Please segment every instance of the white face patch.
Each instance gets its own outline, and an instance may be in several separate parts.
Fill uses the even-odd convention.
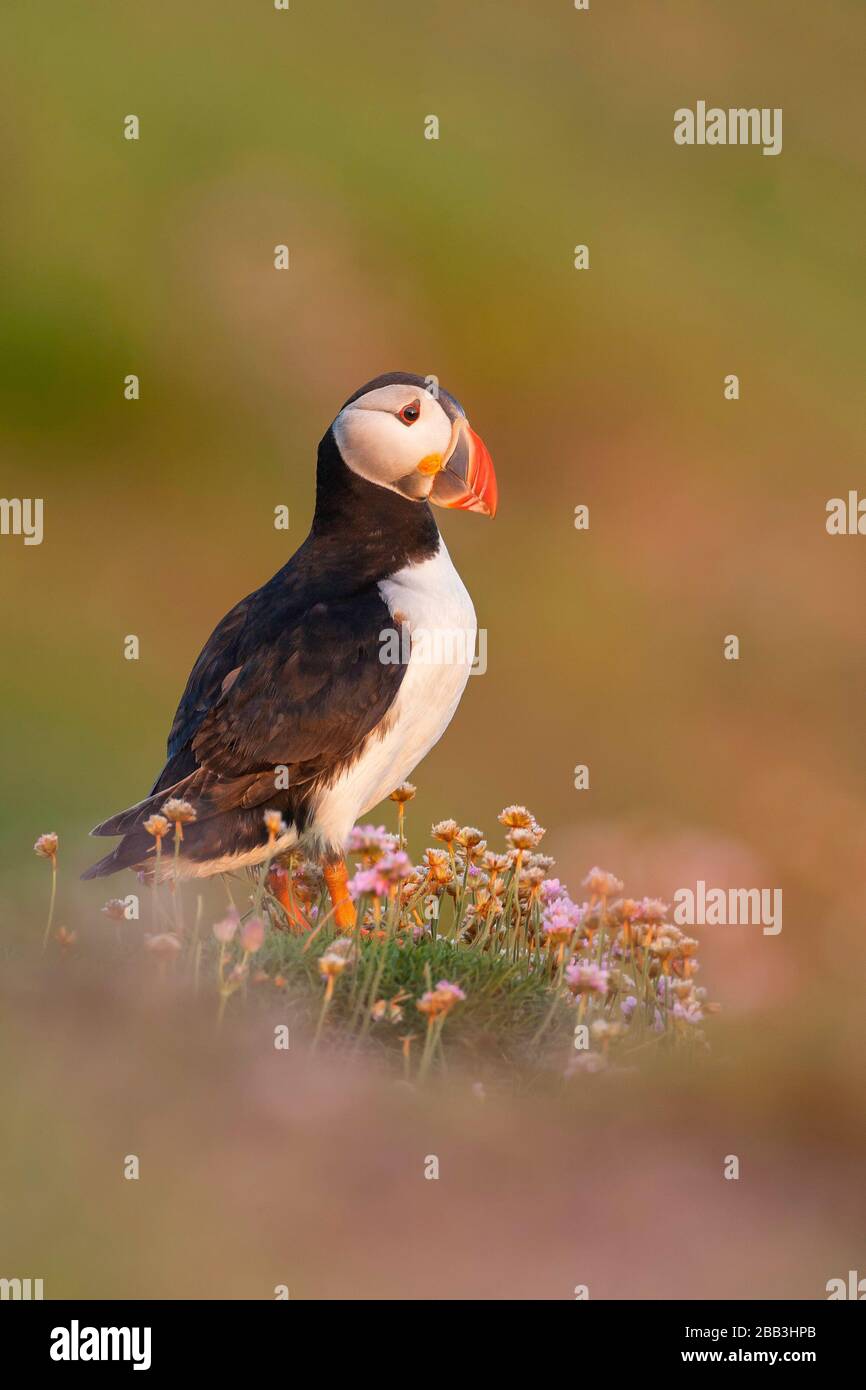
[[[334,422],[333,431],[342,459],[352,471],[371,482],[417,498],[427,497],[432,487],[436,472],[435,459],[445,457],[451,444],[452,424],[439,402],[420,386],[389,385],[371,391],[344,408]],[[418,416],[409,424],[399,414],[406,410],[410,419],[417,407]],[[408,488],[395,486],[402,479],[411,479]],[[423,462],[425,469],[417,471]]]

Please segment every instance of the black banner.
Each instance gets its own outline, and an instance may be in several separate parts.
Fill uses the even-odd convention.
[[[315,1303],[267,1302],[138,1302],[8,1301],[0,1304],[0,1322],[5,1358],[24,1368],[63,1377],[81,1371],[91,1375],[103,1369],[151,1375],[186,1371],[247,1374],[271,1363],[284,1366],[299,1353],[296,1339],[304,1337],[308,1355],[326,1356],[330,1372],[339,1362],[341,1345],[355,1362],[360,1353],[350,1304],[322,1305],[326,1319],[347,1334],[321,1340]],[[557,1340],[579,1337],[573,1348],[577,1363],[600,1356],[619,1370],[644,1368],[658,1374],[676,1366],[807,1366],[826,1374],[849,1363],[862,1336],[861,1316],[835,1302],[597,1302],[577,1300],[567,1316],[557,1316]],[[391,1365],[407,1356],[422,1362],[424,1348],[437,1338],[438,1319],[425,1325],[423,1345],[399,1347],[405,1328],[417,1335],[408,1305],[376,1333],[377,1360],[387,1339]],[[506,1342],[487,1333],[483,1354],[486,1362],[497,1361],[497,1342],[508,1356]],[[365,1322],[386,1315],[382,1304],[371,1300],[356,1315]],[[292,1336],[294,1349],[290,1354],[286,1337]]]

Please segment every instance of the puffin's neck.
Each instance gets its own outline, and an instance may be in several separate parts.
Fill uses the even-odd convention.
[[[428,502],[407,500],[391,490],[372,483],[354,473],[343,461],[330,428],[318,448],[316,503],[310,537],[318,552],[340,567],[350,566],[354,580],[376,581],[394,574],[407,565],[432,557],[439,549],[440,535]]]

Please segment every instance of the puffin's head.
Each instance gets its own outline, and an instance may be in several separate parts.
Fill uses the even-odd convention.
[[[427,500],[444,507],[477,511],[492,517],[497,509],[498,491],[492,459],[480,437],[473,431],[459,402],[442,388],[428,388],[428,379],[408,373],[390,373],[368,382],[347,401],[333,423],[333,435],[344,463],[357,475],[415,501]]]

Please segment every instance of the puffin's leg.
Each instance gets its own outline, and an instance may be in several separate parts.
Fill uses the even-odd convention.
[[[334,907],[334,923],[341,929],[352,929],[356,922],[355,909],[348,890],[348,872],[345,859],[340,857],[332,860],[326,860],[323,866],[323,876]]]
[[[309,926],[290,891],[288,870],[278,865],[272,865],[267,875],[267,885],[269,890],[282,906],[286,915],[288,926],[295,930],[307,930]]]

